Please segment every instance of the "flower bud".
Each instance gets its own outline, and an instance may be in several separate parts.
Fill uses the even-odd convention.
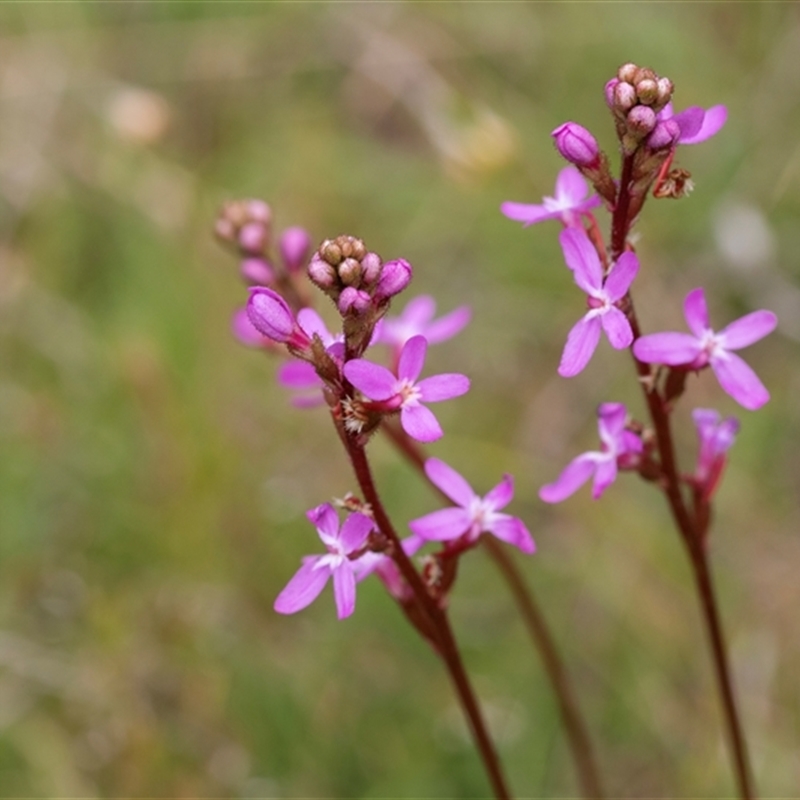
[[[659,78],[657,82],[658,88],[658,92],[657,105],[662,107],[667,104],[671,100],[674,89],[674,86],[672,82],[669,78]]]
[[[266,286],[272,283],[275,278],[274,272],[270,265],[263,258],[251,257],[242,260],[240,267],[240,272],[244,280],[250,284],[260,286]]]
[[[247,305],[247,312],[249,320],[260,333],[276,342],[287,342],[295,329],[296,325],[291,309],[281,296],[269,288],[258,287],[250,290],[250,295]]]
[[[345,286],[356,286],[360,284],[362,273],[362,267],[359,261],[352,257],[347,257],[338,265],[338,274],[341,281]]]
[[[555,145],[561,155],[569,162],[579,167],[587,167],[596,163],[600,155],[597,143],[592,134],[586,129],[574,122],[567,122],[555,129],[551,134],[553,136]]]
[[[405,289],[411,280],[413,270],[409,262],[403,259],[395,259],[384,264],[377,285],[375,292],[375,297],[380,300],[387,299],[397,294]]]
[[[650,78],[645,78],[637,83],[635,87],[638,100],[645,105],[652,105],[658,99],[659,91],[657,81]]]
[[[256,199],[250,199],[243,202],[248,219],[266,226],[270,224],[272,220],[272,214],[270,206],[262,200]]]
[[[633,83],[636,74],[639,68],[635,63],[626,63],[619,68],[617,74],[618,79],[624,82]]]
[[[614,94],[616,86],[620,83],[619,79],[615,77],[606,82],[604,89],[604,95],[608,106],[613,109],[615,105]]]
[[[360,315],[367,311],[371,304],[371,299],[368,293],[364,291],[356,289],[351,286],[347,286],[341,293],[338,300],[338,307],[341,314],[355,313],[356,315]]]
[[[367,252],[361,260],[362,272],[362,282],[367,286],[373,286],[380,276],[382,268],[382,263],[380,257],[375,253],[371,252]]]
[[[243,250],[249,253],[258,254],[263,253],[267,242],[267,231],[264,225],[259,222],[248,222],[240,228],[238,238],[238,243]]]
[[[637,84],[645,80],[657,80],[657,75],[653,70],[648,68],[638,68],[635,73],[633,78],[630,82],[634,84]]]
[[[680,135],[680,126],[671,117],[670,119],[658,121],[655,127],[647,140],[647,146],[653,150],[658,150],[670,147],[678,142]]]
[[[639,139],[643,138],[653,130],[656,126],[657,120],[655,112],[647,106],[643,105],[638,105],[631,109],[627,116],[626,121],[628,131],[634,138]]]
[[[311,239],[307,231],[301,227],[292,227],[285,230],[281,235],[279,243],[279,247],[284,264],[289,272],[295,272],[300,270],[305,262],[311,243]]]
[[[325,240],[319,248],[319,256],[335,268],[341,262],[344,256],[339,246],[335,241],[329,240]]]
[[[335,269],[328,261],[321,259],[317,253],[312,258],[307,269],[308,277],[316,286],[324,291],[330,289],[335,285],[337,278],[337,274]]]
[[[627,112],[636,104],[637,98],[636,89],[630,84],[626,82],[618,82],[614,94],[614,107],[622,112]]]

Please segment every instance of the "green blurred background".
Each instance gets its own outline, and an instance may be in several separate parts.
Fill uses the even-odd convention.
[[[463,335],[431,351],[428,369],[468,372],[473,392],[436,410],[448,434],[430,450],[451,463],[483,493],[508,469],[518,478],[513,512],[524,517],[540,545],[537,556],[519,560],[566,657],[594,737],[608,794],[624,797],[716,797],[733,793],[710,664],[684,555],[656,490],[626,475],[597,503],[584,491],[558,508],[544,507],[535,494],[575,453],[596,447],[595,406],[617,399],[644,413],[629,360],[602,344],[589,369],[569,382],[555,375],[563,339],[583,307],[561,259],[555,222],[525,230],[497,213],[502,200],[540,202],[561,167],[549,131],[568,118],[583,123],[614,156],[613,130],[601,89],[620,63],[631,59],[673,79],[677,106],[727,104],[730,121],[714,140],[679,152],[698,187],[688,200],[650,202],[636,230],[643,269],[634,291],[645,330],[683,327],[680,304],[687,289],[705,285],[717,326],[756,307],[774,308],[782,321],[777,333],[745,355],[774,395],[757,415],[740,410],[704,372],[678,410],[683,468],[690,470],[695,452],[688,411],[708,404],[744,422],[718,501],[711,546],[741,705],[758,782],[764,796],[796,796],[800,785],[800,605],[798,341],[800,337],[800,18],[797,4],[413,3],[3,3],[0,21],[0,796],[475,797],[489,791],[441,666],[374,581],[361,585],[356,615],[338,623],[329,591],[297,617],[278,617],[271,604],[304,555],[320,546],[304,510],[355,488],[325,411],[294,411],[274,380],[275,363],[240,346],[229,333],[230,313],[245,297],[232,260],[209,234],[218,206],[232,197],[263,197],[273,205],[278,228],[304,224],[315,238],[356,234],[385,258],[406,257],[416,267],[413,291],[434,293],[443,312],[469,302],[475,318]],[[578,790],[552,695],[503,584],[482,553],[465,560],[451,603],[455,628],[519,797],[575,796]],[[375,469],[398,524],[437,507],[438,500],[383,440],[374,442]]]

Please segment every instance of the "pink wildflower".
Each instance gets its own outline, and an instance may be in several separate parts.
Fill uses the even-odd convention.
[[[374,338],[374,343],[388,344],[398,353],[409,339],[417,335],[423,335],[429,344],[435,344],[453,337],[467,325],[472,312],[468,306],[462,306],[438,319],[433,319],[436,309],[436,301],[430,295],[422,295],[409,301],[398,317],[386,317],[378,322]]]

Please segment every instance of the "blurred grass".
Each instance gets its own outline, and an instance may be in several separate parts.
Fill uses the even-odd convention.
[[[686,202],[649,204],[638,227],[643,268],[636,299],[647,329],[681,324],[680,303],[687,288],[706,285],[719,323],[762,305],[778,310],[782,329],[747,355],[774,395],[766,410],[746,416],[719,499],[712,547],[742,706],[760,789],[765,796],[796,796],[800,778],[798,427],[800,280],[799,18],[793,4],[387,4],[3,4],[0,13],[0,787],[1,796],[474,797],[487,788],[440,665],[406,626],[378,585],[363,584],[354,618],[337,624],[329,595],[293,619],[275,616],[271,602],[315,540],[304,509],[353,488],[324,412],[292,412],[264,359],[239,347],[228,334],[229,315],[243,297],[233,264],[208,233],[216,210],[228,197],[261,196],[273,203],[279,227],[303,223],[317,239],[348,231],[387,258],[406,256],[415,266],[414,291],[435,293],[442,311],[470,302],[475,319],[463,336],[432,351],[430,368],[469,372],[474,391],[440,410],[447,436],[431,450],[487,489],[505,469],[518,477],[514,508],[535,532],[540,553],[522,563],[568,660],[599,751],[606,786],[615,797],[714,797],[732,793],[710,668],[683,555],[656,493],[629,478],[596,504],[583,493],[557,509],[543,508],[535,493],[574,454],[595,444],[594,406],[616,398],[642,413],[626,361],[602,347],[588,370],[572,382],[554,376],[560,347],[580,307],[562,266],[554,226],[522,230],[497,213],[502,199],[539,201],[561,167],[548,132],[565,119],[579,120],[614,150],[601,87],[621,62],[632,59],[674,79],[678,105],[726,103],[731,117],[720,137],[679,154],[698,186]],[[497,574],[477,555],[465,563],[451,604],[456,631],[498,734],[511,782],[520,796],[573,796],[576,787],[553,699]],[[375,464],[399,522],[433,509],[436,499],[382,441],[374,443]],[[740,413],[706,373],[691,384],[691,402]],[[694,444],[685,437],[683,463],[690,466]]]

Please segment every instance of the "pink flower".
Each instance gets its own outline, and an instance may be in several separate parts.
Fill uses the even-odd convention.
[[[423,335],[429,344],[435,344],[453,337],[468,324],[471,314],[470,307],[462,306],[436,320],[433,319],[436,309],[436,302],[431,296],[423,295],[410,300],[398,317],[386,317],[379,321],[374,338],[374,343],[389,344],[398,353],[409,339],[417,335]]]
[[[718,484],[727,459],[727,452],[733,444],[739,429],[739,421],[732,416],[723,420],[718,412],[712,409],[695,409],[692,414],[700,444],[694,478],[700,487],[706,500],[710,498]]]
[[[386,368],[364,359],[354,359],[344,364],[343,372],[348,381],[368,398],[379,403],[381,410],[389,412],[400,409],[401,425],[407,434],[418,441],[430,442],[438,439],[444,434],[435,416],[423,403],[443,401],[465,394],[469,388],[469,378],[460,374],[441,374],[416,382],[422,370],[427,349],[427,342],[424,336],[417,335],[408,340],[401,351],[398,361],[397,376]]]
[[[632,346],[635,357],[644,363],[658,363],[673,366],[686,365],[689,369],[698,370],[710,365],[724,391],[746,408],[752,410],[758,409],[769,400],[769,393],[751,368],[733,352],[754,343],[770,333],[778,325],[775,314],[766,310],[755,311],[733,322],[719,332],[714,332],[710,327],[707,307],[703,289],[698,287],[688,294],[684,303],[684,315],[691,334],[676,332],[657,333],[640,337]]]
[[[581,216],[600,204],[600,198],[596,195],[589,196],[589,186],[575,166],[568,166],[561,170],[557,178],[554,197],[544,196],[542,204],[525,204],[505,201],[501,206],[501,212],[510,219],[522,222],[527,226],[539,222],[552,219],[558,219],[566,226],[581,226]]]
[[[370,518],[360,513],[352,513],[340,528],[337,512],[331,505],[326,503],[307,512],[308,519],[316,526],[318,534],[328,551],[325,555],[303,557],[303,564],[276,599],[274,609],[281,614],[291,614],[303,609],[317,598],[328,581],[332,576],[338,618],[342,619],[352,614],[355,607],[356,580],[354,562],[348,557],[363,547],[374,524]]]
[[[564,469],[556,481],[541,488],[539,494],[542,500],[549,503],[561,502],[580,488],[590,477],[594,476],[592,495],[597,500],[616,478],[618,469],[635,467],[638,455],[643,449],[641,440],[637,434],[625,429],[626,409],[622,403],[605,403],[598,408],[598,427],[601,443],[601,451],[589,451],[578,456]]]
[[[697,106],[690,107],[677,114],[673,113],[672,103],[668,103],[658,114],[657,119],[660,124],[670,119],[679,126],[680,134],[677,140],[677,144],[693,144],[702,142],[715,135],[725,124],[727,117],[727,108],[723,105],[716,105],[706,110]]]
[[[587,235],[581,228],[565,228],[560,235],[560,241],[567,266],[573,271],[575,282],[588,295],[587,302],[590,310],[569,332],[558,370],[563,377],[571,377],[581,372],[589,361],[599,341],[601,329],[605,331],[611,345],[616,349],[628,348],[634,339],[628,319],[617,305],[625,296],[638,271],[639,265],[637,257],[631,252],[623,252],[605,279],[599,257]]]
[[[458,507],[439,510],[410,522],[409,526],[413,533],[426,540],[445,541],[466,537],[469,542],[476,541],[482,532],[490,533],[499,539],[515,546],[526,553],[534,553],[535,545],[530,533],[521,519],[500,512],[513,498],[513,477],[505,475],[502,482],[483,497],[478,496],[462,476],[441,460],[430,457],[425,464],[425,471],[430,481],[452,500]]]

